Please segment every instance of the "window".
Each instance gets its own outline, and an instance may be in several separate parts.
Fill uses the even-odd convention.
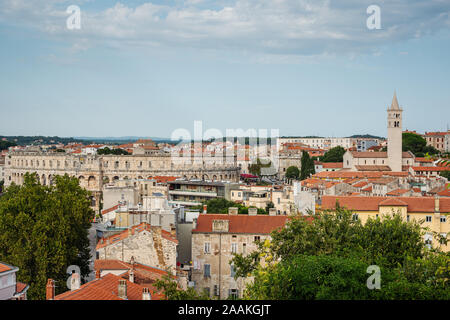
[[[407,215],[407,222],[411,221],[410,220],[410,215]]]
[[[232,243],[231,248],[231,252],[233,253],[237,253],[237,243]]]
[[[427,232],[424,236],[425,243],[428,248],[431,248],[432,242],[432,234],[428,233]]]
[[[446,221],[446,216],[441,216],[440,218],[440,222],[443,223],[447,222]]]
[[[229,298],[233,299],[237,299],[238,297],[238,289],[229,289]]]
[[[210,252],[210,242],[205,242],[204,245],[204,252],[205,254],[209,254]]]
[[[218,285],[214,285],[214,294],[215,296],[219,296],[219,289]]]
[[[210,264],[205,264],[204,267],[204,276],[205,278],[209,278],[211,276],[210,271]]]
[[[236,272],[234,265],[230,265],[230,276],[233,277],[235,276]]]
[[[440,243],[441,244],[445,245],[447,237],[447,233],[441,233],[440,236],[441,236]]]
[[[245,255],[246,253],[246,243],[243,243],[242,246],[242,254]]]
[[[358,214],[353,214],[352,219],[353,221],[357,221],[358,219]]]
[[[255,243],[257,241],[260,241],[260,236],[255,236],[254,239]]]
[[[426,222],[432,222],[432,216],[426,216]]]

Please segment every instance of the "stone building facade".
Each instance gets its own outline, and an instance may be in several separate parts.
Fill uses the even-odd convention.
[[[176,264],[177,248],[178,242],[175,235],[164,230],[160,227],[151,226],[147,223],[143,223],[126,230],[119,234],[113,235],[109,237],[100,239],[97,245],[97,259],[106,260],[118,260],[128,262],[133,257],[136,262],[164,270],[169,268],[173,274],[176,274]]]
[[[233,181],[239,181],[239,168],[231,162],[225,162],[217,165],[214,161],[205,162],[199,161],[191,162],[189,158],[181,158],[173,159],[170,154],[164,153],[149,155],[88,155],[84,156],[80,155],[60,153],[51,153],[18,151],[9,153],[6,157],[4,171],[6,188],[13,183],[22,184],[26,173],[36,173],[42,185],[51,185],[55,175],[62,175],[66,174],[78,178],[81,186],[92,192],[92,206],[98,213],[103,185],[114,181],[136,179],[150,179],[154,176],[175,176],[190,179],[217,180],[221,179]]]
[[[230,208],[229,214],[200,214],[194,225],[192,232],[192,256],[193,266],[191,280],[195,283],[194,287],[198,292],[205,291],[212,297],[226,299],[232,296],[242,298],[246,284],[252,278],[240,278],[234,279],[235,270],[230,263],[234,253],[246,255],[257,249],[256,241],[263,241],[270,237],[270,232],[285,225],[288,220],[287,216],[258,215],[254,212],[247,215],[237,215],[237,208]]]

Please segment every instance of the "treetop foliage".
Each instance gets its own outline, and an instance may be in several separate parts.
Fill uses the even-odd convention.
[[[450,274],[450,255],[437,249],[428,249],[423,240],[424,230],[417,221],[405,222],[397,212],[378,218],[371,218],[363,225],[360,221],[353,218],[353,213],[338,206],[334,212],[326,211],[317,213],[312,217],[293,217],[283,229],[272,232],[271,239],[258,243],[258,250],[246,255],[236,254],[231,262],[236,268],[236,278],[252,276],[255,280],[248,285],[244,297],[250,299],[450,299],[450,289],[448,281]],[[382,290],[369,290],[365,284],[369,275],[366,270],[371,264],[381,268]]]
[[[89,273],[89,261],[90,257],[88,233],[94,213],[90,207],[89,194],[86,190],[80,187],[77,179],[67,176],[54,176],[54,186],[44,186],[39,184],[36,174],[25,174],[23,186],[12,184],[0,199],[0,260],[18,267],[17,280],[31,285],[27,295],[31,299],[45,299],[45,291],[47,279],[52,277],[57,283],[56,294],[66,291],[67,269],[70,265],[79,265],[82,277],[86,277]]]

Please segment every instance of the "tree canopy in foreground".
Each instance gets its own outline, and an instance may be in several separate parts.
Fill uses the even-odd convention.
[[[30,285],[28,292],[28,299],[45,299],[46,283],[48,278],[56,279],[56,295],[67,290],[66,283],[68,277],[67,268],[71,265],[76,265],[80,267],[81,277],[86,277],[89,273],[89,262],[90,257],[88,233],[94,213],[90,207],[89,192],[80,187],[77,179],[67,176],[54,176],[54,186],[44,186],[39,184],[36,174],[25,174],[23,186],[12,184],[0,199],[0,261],[19,267],[16,280]]]
[[[247,285],[244,295],[245,299],[309,299],[431,299],[450,299],[450,255],[435,249],[428,249],[423,240],[424,230],[418,222],[406,222],[396,213],[382,218],[370,219],[363,226],[359,220],[354,220],[350,211],[338,207],[335,212],[318,212],[312,220],[296,216],[283,229],[273,232],[271,241],[267,240],[258,244],[258,250],[245,256],[240,254],[235,255],[232,261],[237,271],[235,277],[253,277],[253,282]],[[379,266],[381,274],[381,288],[370,290],[367,286],[367,279],[372,275],[366,271],[370,265]]]

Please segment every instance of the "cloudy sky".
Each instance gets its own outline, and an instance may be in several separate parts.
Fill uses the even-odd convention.
[[[203,128],[232,129],[279,129],[281,135],[345,136],[366,133],[386,136],[386,110],[396,89],[400,105],[404,108],[404,128],[417,131],[446,130],[450,122],[450,0],[391,0],[387,1],[359,0],[164,0],[143,1],[83,0],[0,0],[0,135],[119,136],[148,136],[169,137],[176,128],[185,128],[193,132],[194,120],[203,120]],[[81,29],[67,29],[68,9],[73,4],[81,9]],[[367,8],[372,4],[380,7],[381,29],[369,29]]]

